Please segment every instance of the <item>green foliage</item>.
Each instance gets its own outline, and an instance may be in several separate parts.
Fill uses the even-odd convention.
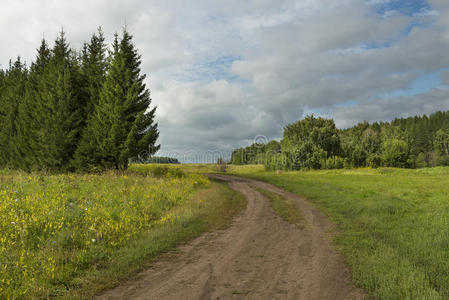
[[[162,178],[171,177],[180,178],[185,177],[186,173],[182,169],[177,166],[171,166],[155,164],[132,164],[128,170],[136,173],[147,176],[149,175],[158,178]]]
[[[420,152],[417,157],[416,160],[416,167],[419,168],[423,168],[428,166],[428,165],[427,161],[426,156],[423,152]]]
[[[231,155],[231,164],[239,165],[252,164],[263,164],[265,161],[265,155],[266,151],[265,149],[266,145],[262,144],[253,143],[253,144],[247,147],[234,150]]]
[[[19,59],[5,71],[0,70],[0,156],[0,166],[27,170],[40,169],[56,171],[91,170],[103,170],[109,168],[126,169],[129,161],[143,153],[148,156],[156,152],[160,147],[155,144],[158,137],[157,125],[154,121],[155,108],[150,108],[151,100],[144,82],[145,75],[140,74],[141,58],[132,42],[132,36],[125,30],[119,42],[117,35],[113,47],[113,52],[107,57],[105,39],[100,28],[78,54],[66,41],[65,33],[61,32],[50,50],[45,40],[41,42],[36,59],[28,70]]]
[[[329,155],[338,155],[340,152],[340,141],[334,121],[330,119],[326,119],[319,117],[317,118],[311,115],[295,123],[289,124],[284,129],[283,140],[281,141],[282,151],[293,153],[294,152],[305,144],[311,145],[306,147],[314,146],[323,150]]]
[[[94,112],[95,106],[99,103],[100,93],[105,80],[107,70],[108,70],[108,58],[106,54],[106,48],[105,39],[101,27],[98,30],[97,34],[93,34],[89,44],[85,44],[82,51],[81,64],[81,71],[85,81],[86,95],[89,99],[86,108],[85,106],[86,122],[90,115]]]
[[[180,164],[180,163],[177,158],[170,157],[152,156],[151,156],[145,159],[139,158],[133,162],[135,163],[152,164]]]
[[[10,62],[9,68],[2,76],[2,84],[0,98],[0,153],[0,165],[2,166],[15,167],[19,165],[21,156],[20,137],[20,128],[18,123],[19,117],[19,111],[23,101],[26,79],[28,74],[25,66],[21,61],[19,57],[14,63]]]
[[[281,170],[286,170],[288,166],[289,161],[286,154],[284,153],[276,153],[278,154],[271,155],[268,157],[266,162],[265,163],[265,169],[268,170],[272,171]]]
[[[89,119],[87,127],[76,155],[78,169],[82,170],[94,166],[99,166],[105,169],[111,168],[120,169],[126,169],[130,159],[137,158],[140,153],[153,154],[160,148],[155,143],[158,137],[157,124],[153,124],[154,120],[155,108],[148,111],[151,101],[149,92],[144,83],[145,75],[140,75],[140,68],[141,60],[132,42],[132,37],[125,29],[122,38],[119,42],[117,35],[114,43],[115,47],[110,66],[101,91],[98,105],[95,106],[95,110]]]
[[[280,142],[273,140],[269,142],[265,145],[265,153],[272,154],[274,154],[273,155],[281,152],[281,146]]]
[[[434,143],[434,147],[436,151],[438,151],[444,155],[449,155],[449,128],[448,128],[444,130],[443,129],[439,129],[435,134]]]
[[[24,100],[20,109],[20,117],[18,121],[21,129],[21,146],[23,153],[21,168],[25,170],[46,168],[44,160],[47,154],[45,150],[44,130],[44,125],[46,121],[47,89],[48,87],[46,77],[49,70],[49,63],[52,56],[51,51],[45,40],[42,40],[38,52],[36,59],[31,65],[28,78],[26,84]]]
[[[281,142],[282,160],[279,160],[279,157],[268,157],[266,164],[268,169],[278,166],[281,162],[283,170],[314,169],[319,169],[327,163],[327,158],[337,156],[341,153],[340,140],[338,133],[333,120],[320,118],[316,118],[312,115],[295,123],[288,125],[284,128],[284,135]]]
[[[49,175],[7,170],[0,170],[0,263],[0,299],[51,299],[56,298],[89,299],[111,284],[130,277],[142,268],[143,263],[152,261],[162,253],[170,250],[210,229],[221,228],[229,224],[233,216],[245,209],[245,200],[243,196],[221,184],[211,182],[204,176],[194,173],[184,174],[179,168],[157,178],[148,170],[158,166],[133,165],[126,172],[108,172],[101,175],[85,174],[69,174]],[[185,176],[172,176],[177,171]]]
[[[342,130],[336,129],[333,121],[309,116],[284,128],[284,137],[280,143],[273,141],[255,151],[254,146],[233,150],[232,163],[236,165],[251,164],[265,164],[266,170],[291,170],[328,168],[326,169],[341,168],[342,164],[345,168],[356,167],[367,167],[376,168],[382,166],[408,168],[449,165],[449,112],[437,112],[429,116],[415,117],[404,119],[396,119],[388,123],[374,123],[362,122],[350,128]]]
[[[367,157],[366,162],[366,166],[373,168],[376,168],[380,166],[381,164],[381,158],[379,154],[377,153],[373,153]]]
[[[403,168],[407,166],[409,151],[408,145],[405,141],[397,139],[387,139],[382,143],[382,147],[381,162],[383,166],[392,167],[396,167]]]
[[[444,154],[439,151],[436,150],[429,153],[429,164],[431,167],[440,166],[445,166],[449,165],[449,156]]]
[[[40,132],[39,146],[43,152],[41,159],[45,167],[52,170],[67,170],[72,169],[71,162],[79,141],[83,127],[83,111],[86,104],[86,99],[81,98],[82,94],[79,86],[81,83],[79,79],[80,66],[76,56],[70,48],[69,44],[66,42],[65,33],[61,32],[60,36],[56,39],[47,68],[42,77],[43,91],[42,103],[40,103],[40,113],[42,114]]]
[[[345,164],[345,159],[342,158],[338,156],[333,156],[326,159],[326,160],[322,162],[322,169],[340,169],[344,168]]]

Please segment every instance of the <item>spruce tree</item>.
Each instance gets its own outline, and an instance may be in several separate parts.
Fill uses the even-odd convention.
[[[85,44],[82,53],[82,73],[86,82],[86,91],[87,103],[85,108],[86,120],[88,119],[90,114],[92,114],[99,101],[100,92],[104,82],[108,65],[106,53],[107,48],[101,26],[95,35],[93,33],[89,44]]]
[[[21,148],[19,134],[17,127],[19,116],[19,108],[20,104],[23,100],[25,92],[25,87],[27,72],[26,66],[22,63],[19,56],[14,63],[10,62],[10,65],[4,77],[2,85],[3,86],[0,99],[0,153],[0,165],[15,168],[19,166],[22,158]]]
[[[132,36],[124,29],[122,38],[119,42],[116,34],[114,42],[112,57],[110,66],[100,94],[99,103],[95,106],[95,111],[90,119],[76,156],[79,170],[97,166],[104,168],[127,169],[129,158],[136,158],[140,153],[153,154],[160,148],[155,145],[158,135],[157,125],[154,121],[155,107],[149,110],[151,102],[150,94],[144,82],[145,78],[140,69],[141,58],[132,42]]]
[[[51,56],[51,51],[43,38],[40,46],[37,50],[37,56],[35,62],[31,65],[28,78],[26,85],[24,100],[19,107],[20,118],[18,124],[21,139],[20,143],[24,154],[21,168],[26,169],[37,169],[43,167],[43,160],[47,153],[43,149],[45,141],[44,136],[43,126],[46,116],[46,95],[45,76],[48,71],[48,67]]]
[[[2,95],[4,88],[5,75],[5,71],[2,69],[0,69],[0,105],[1,105],[3,100],[2,99]],[[1,126],[1,122],[0,124]]]
[[[5,73],[3,69],[0,69],[0,96],[1,98],[1,94],[3,89],[3,82],[5,77]]]
[[[65,33],[62,31],[56,40],[52,51],[52,55],[48,64],[48,70],[44,73],[43,80],[43,85],[40,92],[43,93],[43,102],[41,108],[42,117],[41,132],[42,150],[46,154],[43,158],[43,165],[48,168],[54,170],[65,170],[70,169],[73,156],[79,141],[82,129],[85,101],[81,96],[80,85],[80,68],[77,59],[76,54],[70,49],[65,37]]]

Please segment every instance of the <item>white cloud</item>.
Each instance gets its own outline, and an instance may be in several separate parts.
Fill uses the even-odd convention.
[[[378,96],[400,89],[407,89],[420,75],[449,67],[449,5],[447,0],[428,0],[430,8],[424,8],[407,17],[398,11],[378,15],[376,6],[387,4],[388,0],[304,0],[198,1],[146,1],[140,0],[84,1],[27,0],[23,1],[1,0],[2,14],[0,21],[0,62],[5,68],[9,59],[21,54],[30,63],[43,35],[51,42],[63,26],[72,45],[77,48],[101,25],[109,39],[127,23],[143,58],[142,70],[149,75],[148,84],[152,93],[153,103],[158,106],[157,115],[161,133],[160,141],[165,152],[203,151],[217,149],[225,152],[249,142],[260,133],[272,138],[281,136],[283,126],[302,117],[303,112],[317,111],[335,118],[339,126],[347,126],[361,120],[389,119],[406,114],[427,113],[446,108],[448,89],[438,88],[421,95],[382,99]],[[448,76],[442,75],[442,84],[449,84]]]
[[[444,111],[449,110],[449,88],[437,88],[425,93],[407,97],[404,96],[392,98],[376,99],[369,101],[365,101],[355,106],[349,106],[336,108],[331,114],[337,119],[337,125],[341,127],[348,127],[353,125],[361,120],[366,120],[371,122],[378,121],[388,121],[396,118],[427,114],[428,115],[438,110]]]

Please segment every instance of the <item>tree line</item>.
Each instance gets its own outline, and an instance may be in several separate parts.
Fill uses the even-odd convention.
[[[38,48],[36,57],[29,67],[18,57],[14,62],[10,61],[8,68],[0,70],[0,167],[28,170],[75,171],[89,171],[109,169],[126,169],[130,159],[137,157],[140,152],[153,154],[160,148],[156,143],[159,133],[154,118],[156,107],[150,107],[151,101],[149,91],[144,82],[146,75],[141,72],[141,56],[133,43],[131,35],[125,28],[120,37],[116,34],[111,45],[107,46],[101,27],[80,50],[72,49],[66,39],[65,33],[61,31],[51,48],[44,38]]]
[[[330,169],[348,167],[381,167],[418,168],[449,165],[449,112],[438,111],[429,116],[425,115],[406,118],[398,118],[390,122],[375,122],[371,124],[365,121],[346,129],[337,129],[333,120],[312,116],[308,116],[303,119],[288,125],[284,128],[283,137],[280,142],[272,141],[266,144],[253,144],[247,147],[234,150],[231,156],[231,163],[236,165],[249,164],[264,164],[268,170]]]
[[[131,161],[134,163],[141,164],[180,164],[179,160],[176,158],[172,157],[154,156],[149,156],[151,157],[139,158],[137,158],[139,159]]]

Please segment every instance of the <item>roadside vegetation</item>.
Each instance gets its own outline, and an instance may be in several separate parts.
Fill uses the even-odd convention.
[[[416,168],[443,166],[449,166],[449,112],[438,111],[428,116],[417,116],[404,119],[396,119],[390,122],[377,122],[373,123],[363,122],[346,129],[338,129],[332,119],[325,119],[320,117],[308,116],[303,119],[288,125],[284,128],[283,137],[280,142],[274,140],[264,144],[255,143],[247,147],[234,150],[230,162],[235,165],[263,164],[267,170],[333,169],[367,167],[383,167]]]
[[[88,298],[105,288],[115,285],[122,279],[129,277],[160,254],[208,230],[228,225],[231,218],[245,207],[244,197],[229,189],[226,185],[209,181],[205,176],[195,173],[186,173],[179,169],[156,166],[132,165],[127,172],[109,172],[101,174],[61,174],[57,175],[4,170],[0,171],[0,276],[0,299],[43,298]]]
[[[301,171],[275,173],[265,171],[263,166],[258,166],[232,166],[229,172],[238,175],[266,181],[307,198],[323,210],[340,228],[341,232],[335,240],[335,244],[344,255],[350,266],[354,282],[376,299],[449,299],[449,233],[448,229],[449,221],[449,167],[440,167],[414,170],[389,168],[337,170]]]

